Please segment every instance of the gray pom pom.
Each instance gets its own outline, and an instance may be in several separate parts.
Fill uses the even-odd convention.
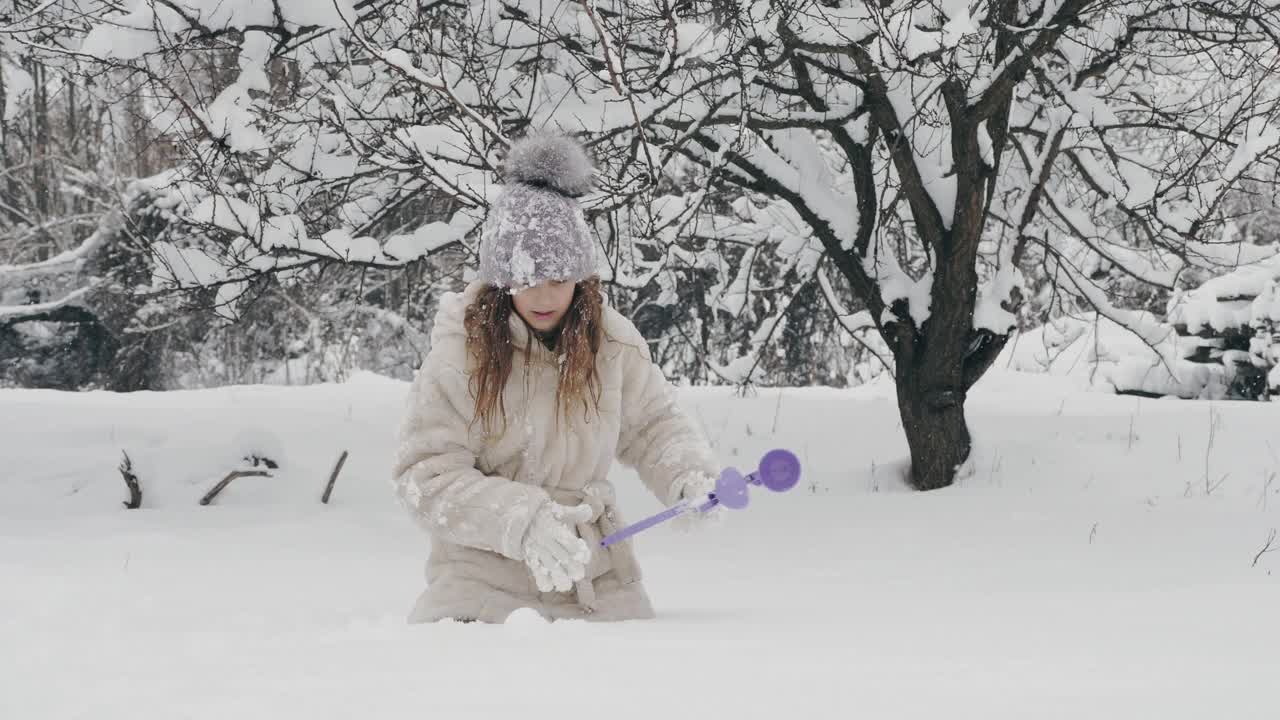
[[[505,160],[505,173],[508,180],[534,186],[545,187],[571,197],[577,197],[590,191],[593,183],[593,167],[584,147],[575,139],[569,136],[547,132],[533,133],[512,143]]]

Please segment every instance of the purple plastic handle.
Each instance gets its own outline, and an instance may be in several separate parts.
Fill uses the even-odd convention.
[[[745,508],[749,504],[748,485],[761,485],[773,492],[784,492],[794,487],[799,481],[800,465],[798,458],[788,450],[774,449],[765,454],[761,460],[758,469],[745,477],[734,468],[724,468],[717,480],[715,489],[703,504],[695,508],[687,501],[679,503],[659,513],[627,526],[607,536],[599,542],[603,548],[626,539],[643,530],[687,512],[705,512],[718,505],[736,510]]]
[[[692,509],[686,504],[678,504],[664,511],[627,526],[603,538],[600,542],[601,546],[605,547],[624,540],[641,531],[665,521]],[[697,510],[706,511],[717,504],[716,499],[711,499]]]

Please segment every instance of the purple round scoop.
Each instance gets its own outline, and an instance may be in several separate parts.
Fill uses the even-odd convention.
[[[766,453],[761,460],[758,473],[752,474],[758,478],[758,483],[775,492],[784,492],[790,490],[798,483],[800,475],[800,463],[795,454],[784,449],[775,449]]]

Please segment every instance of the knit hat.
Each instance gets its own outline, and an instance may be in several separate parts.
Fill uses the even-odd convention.
[[[505,183],[491,207],[480,236],[480,257],[478,279],[489,284],[507,288],[531,287],[549,280],[581,281],[596,274],[594,245],[577,198],[591,190],[593,167],[584,147],[572,137],[554,133],[535,133],[513,142],[505,159]]]

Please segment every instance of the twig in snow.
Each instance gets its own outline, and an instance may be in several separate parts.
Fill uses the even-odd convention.
[[[775,407],[775,412],[771,433],[776,435],[777,431],[777,425],[782,399],[782,389],[779,387],[777,403]]]
[[[1272,552],[1276,550],[1280,550],[1280,548],[1272,547],[1277,537],[1277,529],[1272,528],[1264,545],[1254,557],[1250,567],[1255,567],[1262,556],[1268,552]]]
[[[1206,494],[1207,496],[1212,492],[1210,480],[1210,456],[1214,446],[1216,438],[1217,430],[1220,424],[1220,417],[1211,402],[1209,410],[1209,430],[1204,462],[1204,479]],[[1218,485],[1225,480],[1225,476],[1219,481]]]
[[[235,479],[242,477],[269,477],[270,475],[267,471],[261,470],[238,470],[230,473],[215,485],[200,501],[200,506],[208,505],[216,496],[220,492]]]
[[[322,503],[326,504],[328,503],[337,478],[343,466],[348,455],[348,451],[344,449],[331,474],[322,497]]]
[[[133,470],[131,460],[125,451],[122,451],[123,459],[119,467],[119,470],[129,490],[130,498],[127,502],[123,502],[124,507],[128,509],[138,509],[141,503],[142,493],[138,479]]]
[[[1271,486],[1277,476],[1277,471],[1270,471],[1267,475],[1260,495],[1259,502],[1260,507],[1265,510],[1267,503],[1267,497],[1271,490]]]

